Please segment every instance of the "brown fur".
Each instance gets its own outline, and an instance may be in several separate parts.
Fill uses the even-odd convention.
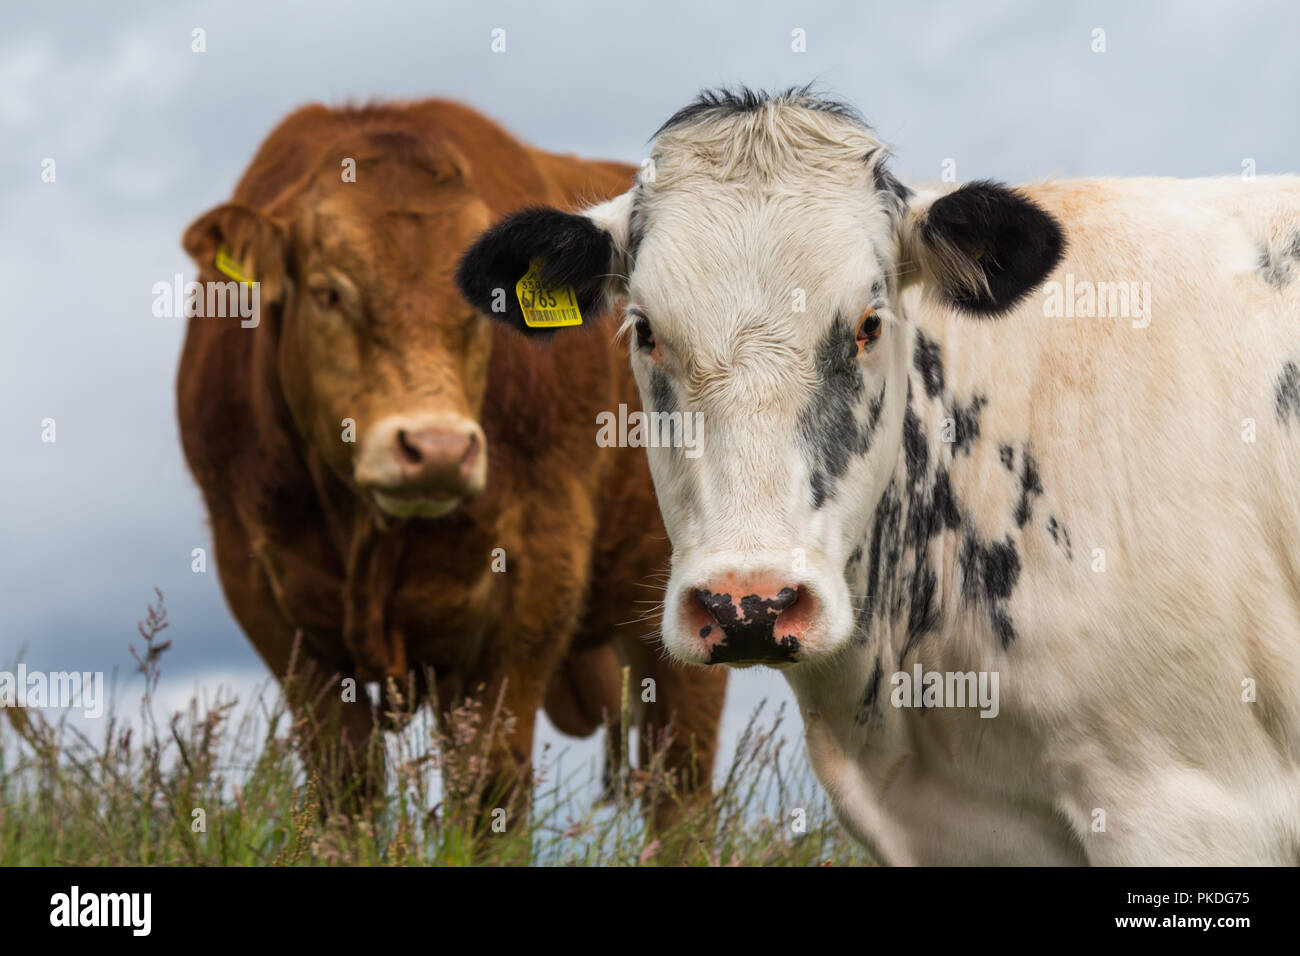
[[[319,681],[293,697],[300,710],[326,677],[408,682],[432,667],[443,711],[483,688],[491,701],[501,692],[517,722],[500,765],[527,766],[539,705],[567,734],[590,734],[619,709],[619,658],[631,665],[632,704],[639,705],[642,678],[655,678],[658,702],[643,707],[643,725],[673,726],[672,763],[686,772],[693,747],[697,778],[708,787],[726,676],[719,670],[688,670],[666,661],[657,640],[657,610],[669,553],[642,450],[596,447],[596,414],[639,403],[625,354],[612,343],[614,322],[595,317],[552,344],[536,343],[472,311],[456,292],[451,276],[461,251],[489,223],[527,204],[574,206],[619,194],[632,182],[632,167],[534,151],[464,105],[438,100],[358,108],[303,107],[286,118],[264,142],[228,203],[200,217],[183,237],[204,281],[225,279],[212,266],[216,248],[224,244],[261,282],[261,322],[251,329],[230,318],[191,318],[177,377],[183,447],[211,516],[221,583],[234,614],[269,667],[284,681],[300,634],[298,670],[313,670]],[[447,410],[479,420],[487,440],[486,490],[443,518],[402,522],[380,515],[352,481],[353,460],[368,425],[385,415]],[[364,328],[314,312],[306,281],[323,270],[340,271],[368,317]],[[374,719],[367,701],[342,705],[336,686],[316,696],[315,717],[337,721],[348,750],[368,738]],[[345,417],[356,421],[357,444],[340,440]],[[341,162],[356,159],[356,182],[341,181]],[[505,551],[506,573],[490,570],[495,548]]]

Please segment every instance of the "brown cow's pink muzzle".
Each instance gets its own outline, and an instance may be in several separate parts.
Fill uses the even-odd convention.
[[[477,429],[424,428],[410,431],[399,429],[395,436],[393,452],[404,486],[419,490],[430,489],[449,493],[459,496],[475,493],[482,489],[475,486],[476,467],[481,453],[481,441]]]
[[[482,431],[477,422],[456,416],[394,416],[381,421],[369,430],[355,468],[355,480],[362,489],[371,491],[382,509],[392,514],[431,517],[451,510],[460,500],[480,493],[485,485],[487,448]]]

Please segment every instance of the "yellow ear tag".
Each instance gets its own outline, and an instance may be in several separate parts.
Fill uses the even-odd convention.
[[[534,261],[515,287],[526,325],[532,328],[552,328],[581,325],[583,321],[573,288],[568,286],[556,288],[543,287],[538,278],[540,262]]]
[[[234,280],[251,285],[256,281],[251,275],[245,274],[241,266],[229,253],[228,249],[223,245],[218,248],[215,258],[215,267],[222,273]]]

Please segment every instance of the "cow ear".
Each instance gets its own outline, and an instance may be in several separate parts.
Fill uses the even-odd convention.
[[[529,334],[548,334],[551,330],[526,326],[516,293],[517,284],[534,262],[539,264],[539,280],[544,287],[572,287],[584,318],[597,314],[626,289],[626,210],[630,201],[626,195],[576,214],[549,207],[527,209],[510,215],[485,231],[463,255],[456,272],[457,285],[465,298],[481,312]]]
[[[919,262],[925,279],[934,283],[942,296],[964,310],[984,317],[1006,312],[1037,287],[1059,263],[1065,249],[1065,237],[1058,221],[1026,196],[993,182],[973,182],[936,198],[918,197],[911,205],[905,226],[907,257]]]
[[[264,305],[277,304],[284,293],[286,268],[286,242],[284,231],[269,217],[249,207],[234,203],[228,203],[216,207],[203,214],[186,229],[182,239],[182,246],[199,267],[201,274],[206,274],[217,281],[245,279],[259,283],[259,301]]]

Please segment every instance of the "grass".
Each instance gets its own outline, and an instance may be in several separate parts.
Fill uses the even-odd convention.
[[[275,687],[246,704],[223,694],[158,718],[154,697],[168,643],[159,637],[168,625],[161,593],[140,627],[144,649],[131,651],[145,680],[137,719],[123,719],[111,705],[101,733],[92,737],[61,716],[52,720],[39,710],[6,708],[0,723],[0,865],[146,865],[300,866],[323,865],[709,865],[842,865],[868,862],[837,825],[804,759],[784,737],[785,713],[760,705],[751,716],[722,781],[708,800],[684,802],[657,754],[644,769],[621,769],[612,788],[603,787],[593,766],[565,775],[547,752],[538,760],[526,808],[512,817],[498,812],[493,830],[475,832],[483,813],[481,741],[499,732],[506,721],[477,703],[461,707],[441,729],[427,707],[407,716],[406,727],[386,737],[388,786],[360,813],[349,815],[322,810],[337,802],[300,758],[300,728]],[[641,805],[649,797],[678,801],[680,822],[649,833]],[[804,826],[796,833],[797,810],[803,810]],[[622,715],[625,741],[630,719]]]

